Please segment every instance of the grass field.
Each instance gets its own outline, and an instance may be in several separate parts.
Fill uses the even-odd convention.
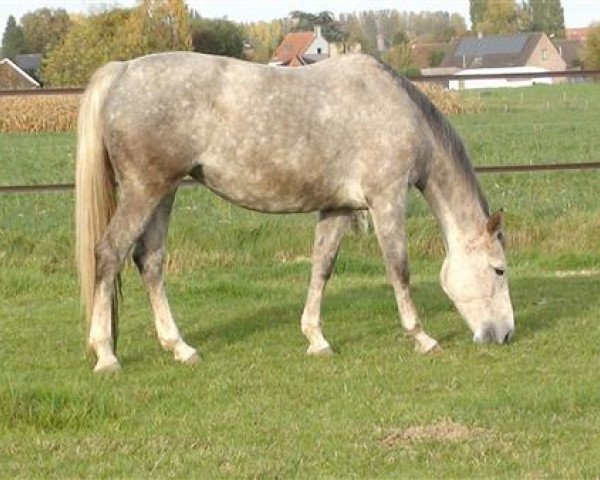
[[[600,171],[483,176],[481,180],[492,208],[506,208],[512,297],[518,326],[514,343],[504,347],[472,345],[468,330],[440,289],[437,277],[443,254],[440,235],[426,206],[416,193],[412,198],[409,225],[414,296],[426,327],[442,344],[443,354],[432,357],[418,356],[400,330],[393,294],[387,282],[374,235],[351,235],[345,240],[324,303],[325,332],[337,353],[332,359],[307,358],[299,323],[309,275],[314,215],[264,216],[232,207],[202,189],[183,189],[178,196],[169,242],[168,286],[173,309],[186,339],[201,350],[202,362],[194,367],[177,366],[158,346],[144,292],[133,268],[126,271],[119,352],[124,369],[117,377],[97,378],[90,373],[94,362],[85,353],[73,261],[73,198],[71,193],[0,196],[0,469],[2,477],[41,478],[171,478],[597,478],[600,474],[600,377],[597,370],[600,360]],[[481,94],[486,112],[451,118],[467,143],[475,164],[599,161],[600,144],[600,84],[495,91]],[[75,136],[69,134],[0,135],[0,185],[72,181]]]

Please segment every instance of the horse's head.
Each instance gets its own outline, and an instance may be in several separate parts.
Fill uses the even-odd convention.
[[[502,213],[498,212],[489,217],[486,224],[482,226],[480,234],[467,245],[449,252],[444,262],[440,276],[443,289],[463,316],[474,335],[473,340],[478,343],[489,341],[504,343],[512,338],[514,331],[514,316],[508,287],[507,268],[501,229],[502,223]]]

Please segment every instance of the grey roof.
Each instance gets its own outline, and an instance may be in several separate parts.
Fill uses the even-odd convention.
[[[570,68],[576,67],[580,67],[582,63],[583,53],[585,46],[585,42],[581,40],[555,40],[555,45],[559,51],[560,55]]]
[[[454,67],[461,68],[494,68],[522,66],[526,65],[536,47],[545,35],[544,33],[524,33],[509,35],[497,35],[479,38],[471,37],[464,37],[453,42],[453,47],[445,56],[440,66],[446,68]]]
[[[20,68],[29,73],[36,72],[40,69],[42,61],[42,54],[22,54],[15,57],[15,62]]]
[[[498,35],[479,38],[469,37],[462,38],[459,43],[455,52],[454,56],[479,57],[483,57],[487,55],[517,55],[522,52],[529,37],[529,34],[516,34],[514,35]]]

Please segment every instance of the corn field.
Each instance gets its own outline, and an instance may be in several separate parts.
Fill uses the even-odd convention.
[[[74,94],[64,95],[17,96],[0,97],[0,133],[63,132],[76,131],[77,117],[80,95]],[[446,114],[453,114],[466,112],[479,111],[480,107],[476,99],[467,100],[460,97],[459,93],[446,90],[439,85],[427,84],[419,84],[419,88],[430,97],[435,104]]]
[[[60,132],[75,131],[77,122],[77,117],[80,95],[15,96],[0,97],[0,133]]]

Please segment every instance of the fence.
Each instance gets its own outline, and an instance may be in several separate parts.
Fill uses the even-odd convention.
[[[581,170],[593,170],[600,169],[600,162],[588,162],[584,163],[568,163],[537,165],[511,165],[483,166],[475,167],[475,171],[480,174],[509,173],[551,172]],[[74,190],[74,184],[70,183],[58,183],[56,184],[20,185],[0,186],[0,194],[32,193],[66,192]],[[197,182],[193,180],[185,180],[181,182],[181,186],[186,187],[197,185]]]
[[[510,80],[544,78],[555,78],[576,79],[600,77],[600,69],[594,69],[590,70],[575,70],[521,73],[504,73],[479,75],[473,74],[456,76],[447,74],[441,75],[406,75],[412,82],[448,82],[452,80],[470,80],[505,79]],[[20,96],[59,95],[80,94],[84,92],[84,87],[71,87],[67,88],[47,88],[23,90],[0,90],[0,96]]]
[[[600,161],[590,161],[586,162],[578,161],[546,161],[539,163],[477,166],[476,171],[481,174],[542,172],[577,171],[595,170],[600,169]],[[460,76],[461,80],[476,79],[492,79],[555,78],[564,78],[577,81],[584,78],[588,79],[600,77],[600,70],[588,70],[586,71],[567,71],[553,72],[471,75]],[[59,192],[71,191],[74,187],[72,183],[56,183],[54,184],[19,185],[10,185],[0,186],[0,194]],[[0,90],[0,96],[42,96],[82,94],[84,88],[61,88],[59,89],[40,89],[12,91]],[[418,82],[432,82],[436,83],[445,82],[457,79],[452,75],[434,75],[432,76],[410,76],[411,80]],[[578,127],[572,122],[542,122],[524,125],[534,127],[539,126],[540,131],[551,126]],[[487,129],[504,125],[498,124],[473,124],[468,127]],[[186,179],[181,185],[188,186],[195,182]],[[545,110],[552,110],[548,101]],[[508,101],[503,108],[509,111]],[[583,108],[589,108],[589,100],[586,104]],[[521,93],[521,104],[525,94]],[[567,103],[566,94],[563,100]],[[589,148],[595,152],[596,148]]]

